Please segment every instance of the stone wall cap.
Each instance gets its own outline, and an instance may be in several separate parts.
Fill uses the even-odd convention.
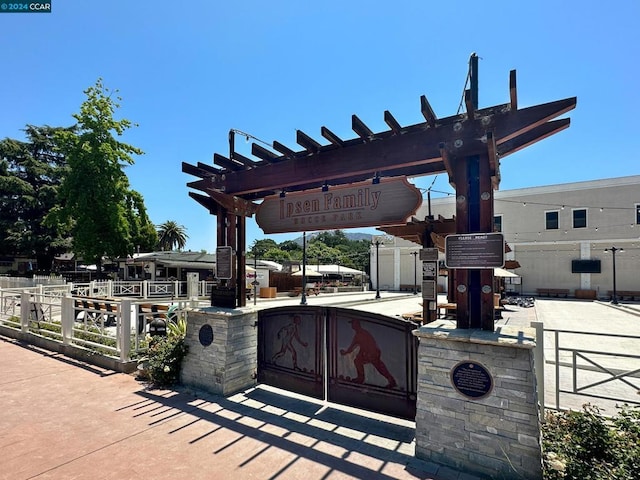
[[[534,328],[527,327],[503,326],[496,327],[495,331],[487,331],[476,329],[459,329],[451,325],[444,325],[440,324],[435,326],[425,325],[413,331],[414,335],[420,338],[425,338],[491,345],[520,348],[529,349],[533,349],[536,344],[536,332]]]
[[[199,308],[194,310],[195,313],[213,314],[225,316],[239,316],[256,311],[256,309],[250,307],[236,308],[233,309],[213,306]]]

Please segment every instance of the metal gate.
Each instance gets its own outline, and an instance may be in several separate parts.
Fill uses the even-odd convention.
[[[414,419],[416,410],[417,368],[417,353],[418,339],[410,333],[419,326],[415,323],[395,318],[361,311],[334,307],[290,306],[260,311],[258,323],[258,381],[267,384],[316,398],[408,419]]]

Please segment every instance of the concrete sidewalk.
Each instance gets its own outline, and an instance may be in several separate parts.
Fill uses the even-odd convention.
[[[275,480],[396,479],[471,480],[475,477],[414,458],[414,423],[321,403],[266,387],[260,387],[226,398],[180,388],[173,390],[150,389],[130,375],[116,373],[79,362],[54,353],[0,338],[0,479],[14,480],[27,479],[242,479]],[[628,305],[616,308],[604,303],[537,299],[535,308],[508,307],[495,325],[529,326],[531,321],[542,321],[547,328],[614,333],[626,332],[640,335],[640,305]],[[336,304],[360,302],[359,308],[394,315],[418,309],[420,296],[383,293],[383,301],[371,301],[372,291],[364,294],[309,299],[309,305],[321,301]],[[601,347],[599,337],[590,337],[583,343],[584,348]],[[277,305],[299,302],[299,298],[278,300]],[[258,307],[273,306],[275,302],[258,302]],[[453,324],[449,319],[434,323]]]
[[[469,480],[477,478],[413,458],[414,423],[370,414],[358,415],[347,409],[327,408],[297,396],[259,387],[228,398],[195,393],[185,389],[167,390],[149,389],[130,375],[115,373],[77,362],[56,354],[0,338],[0,478],[8,480],[35,479],[221,479],[271,479],[333,480],[338,479],[398,479]]]

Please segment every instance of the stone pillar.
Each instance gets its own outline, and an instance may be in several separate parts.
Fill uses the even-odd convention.
[[[256,385],[257,353],[257,311],[249,308],[235,309],[227,309],[215,307],[209,307],[204,309],[189,311],[187,321],[187,333],[185,341],[190,350],[183,361],[181,373],[181,382],[189,386],[226,396]]]
[[[534,370],[535,329],[529,328],[500,327],[494,332],[471,329],[459,329],[443,327],[423,327],[413,332],[420,340],[418,362],[418,389],[416,423],[416,457],[473,474],[491,478],[509,478],[542,479],[542,465],[538,403]],[[491,382],[486,382],[486,377],[478,372],[488,373]]]

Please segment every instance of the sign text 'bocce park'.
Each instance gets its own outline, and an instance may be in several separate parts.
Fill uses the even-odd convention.
[[[419,190],[403,178],[397,179],[383,179],[377,184],[362,182],[343,186],[331,187],[326,191],[309,191],[266,197],[257,210],[256,221],[265,233],[278,233],[403,224],[409,217],[415,213],[421,204],[422,198]]]

